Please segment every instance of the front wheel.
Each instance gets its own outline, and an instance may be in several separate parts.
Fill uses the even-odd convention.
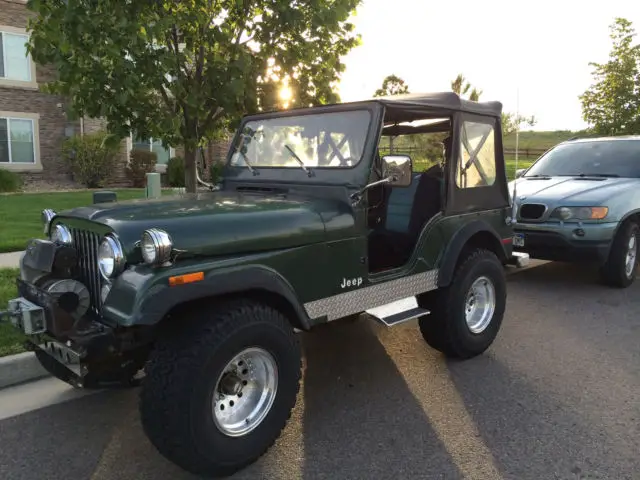
[[[625,222],[620,228],[612,243],[609,255],[607,261],[601,270],[601,275],[603,280],[606,285],[619,288],[627,288],[635,281],[638,264],[638,238],[640,235],[640,228],[636,222]]]
[[[419,296],[418,301],[421,306],[430,310],[432,314],[421,317],[418,322],[422,336],[430,346],[450,357],[465,359],[480,355],[493,343],[500,329],[506,306],[506,279],[502,265],[495,254],[485,249],[476,249],[464,255],[459,263],[450,286]]]
[[[288,420],[296,401],[301,373],[301,350],[291,325],[281,313],[267,306],[247,300],[221,305],[212,312],[196,312],[159,340],[150,360],[141,394],[140,407],[143,427],[150,440],[161,454],[184,469],[198,475],[227,476],[255,461],[274,443]]]

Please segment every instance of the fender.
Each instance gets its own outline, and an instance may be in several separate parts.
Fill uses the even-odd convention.
[[[155,325],[173,308],[181,304],[210,297],[244,292],[250,290],[256,290],[277,295],[286,300],[297,318],[293,319],[294,327],[310,330],[310,320],[307,315],[290,284],[278,273],[273,269],[263,266],[252,265],[244,267],[237,267],[217,270],[208,273],[203,281],[172,287],[165,285],[153,287],[143,294],[143,298],[139,302],[140,307],[134,315],[133,325]]]
[[[456,265],[459,257],[465,245],[471,237],[478,233],[483,232],[490,234],[495,241],[491,240],[491,245],[486,246],[496,253],[501,261],[506,261],[507,255],[501,238],[492,226],[484,220],[476,220],[469,223],[454,234],[444,252],[439,266],[438,287],[443,287],[448,285],[452,280]]]

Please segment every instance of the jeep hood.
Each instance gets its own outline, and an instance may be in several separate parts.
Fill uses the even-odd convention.
[[[323,205],[306,198],[292,198],[235,192],[212,192],[186,195],[108,203],[77,208],[60,214],[61,222],[66,217],[82,218],[108,226],[117,234],[127,254],[132,254],[145,228],[159,228],[168,232],[176,249],[183,250],[185,256],[200,255],[224,255],[287,248],[325,241],[325,223],[323,219]]]
[[[528,178],[524,177],[517,180],[517,188],[516,195],[519,202],[521,197],[525,197],[527,202],[541,202],[551,205],[583,205],[588,206],[599,205],[618,195],[640,187],[640,183],[637,179],[623,178],[611,178],[559,176],[546,178]],[[513,195],[513,180],[509,185],[510,195]]]

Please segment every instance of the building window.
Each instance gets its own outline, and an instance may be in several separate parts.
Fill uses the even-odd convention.
[[[5,164],[36,164],[35,135],[35,123],[33,119],[28,119],[9,117],[0,117],[0,165]]]
[[[32,67],[30,57],[28,54],[26,45],[28,41],[28,35],[6,31],[0,31],[0,79],[13,81],[26,82],[32,82]]]
[[[172,155],[172,148],[163,148],[161,140],[152,138],[146,140],[138,138],[134,138],[132,141],[132,146],[131,150],[145,150],[155,152],[157,156],[157,165],[167,165],[169,160]]]
[[[496,177],[496,168],[495,147],[494,130],[491,124],[478,122],[464,121],[461,132],[460,154],[457,167],[456,182],[457,187],[462,188],[472,188],[494,185]]]

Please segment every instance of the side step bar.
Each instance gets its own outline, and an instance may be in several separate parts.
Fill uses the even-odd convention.
[[[368,310],[365,312],[384,325],[390,327],[430,314],[430,311],[418,306],[414,296],[397,301]]]

